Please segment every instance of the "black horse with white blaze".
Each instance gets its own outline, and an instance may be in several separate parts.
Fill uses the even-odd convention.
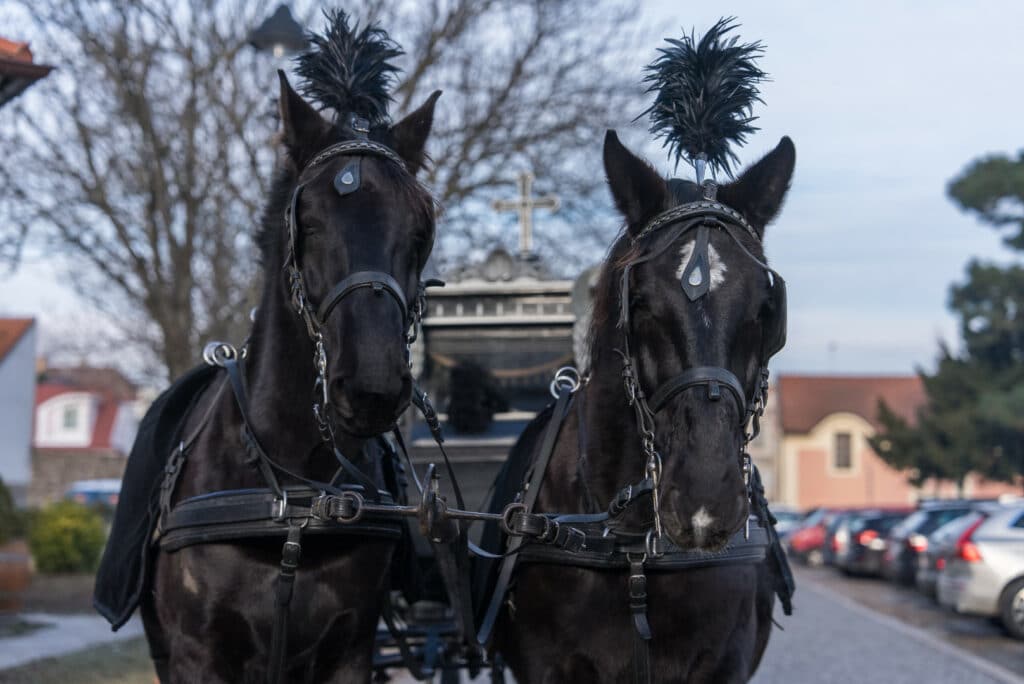
[[[409,403],[412,386],[407,345],[419,311],[420,275],[434,241],[435,202],[415,178],[422,165],[438,92],[406,118],[392,125],[386,111],[395,70],[390,61],[402,52],[379,27],[351,28],[343,12],[328,14],[329,29],[298,62],[306,94],[333,115],[326,119],[280,75],[281,158],[260,231],[263,292],[244,354],[223,346],[212,350],[210,361],[225,367],[192,403],[173,455],[159,481],[138,486],[160,488],[158,543],[141,603],[144,624],[161,680],[169,682],[369,682],[373,644],[396,534],[389,525],[356,526],[337,535],[341,525],[318,525],[311,515],[314,493],[359,488],[369,500],[389,497],[386,459],[372,438],[390,429]],[[110,545],[103,566],[115,567],[119,549]],[[119,518],[113,538],[119,538],[118,529],[143,523]]]
[[[776,217],[789,187],[796,153],[789,138],[727,185],[701,179],[705,168],[728,170],[728,140],[740,141],[752,130],[750,112],[762,74],[752,61],[761,48],[724,37],[733,25],[726,19],[697,41],[691,37],[672,42],[651,68],[654,130],[665,134],[676,152],[695,163],[698,181],[666,180],[609,132],[604,143],[604,164],[612,196],[625,221],[625,229],[611,248],[596,288],[588,374],[570,399],[566,394],[518,444],[513,455],[532,462],[529,484],[518,500],[552,517],[551,531],[540,536],[549,546],[524,545],[497,620],[493,647],[510,665],[519,684],[597,682],[746,682],[754,673],[768,641],[776,592],[788,610],[792,584],[757,477],[745,452],[766,398],[768,361],[786,339],[784,281],[767,265],[763,248],[766,226]]]

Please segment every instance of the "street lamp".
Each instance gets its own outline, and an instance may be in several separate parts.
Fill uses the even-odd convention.
[[[258,27],[249,34],[248,40],[249,44],[261,51],[271,52],[275,59],[281,59],[284,55],[299,52],[306,48],[308,44],[303,28],[296,22],[287,6],[283,4],[277,8],[275,12]]]

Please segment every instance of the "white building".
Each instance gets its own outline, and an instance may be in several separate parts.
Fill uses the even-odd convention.
[[[35,363],[37,326],[32,318],[0,319],[0,475],[19,505],[23,505],[26,500],[27,490],[31,477],[31,451],[34,403],[36,386]]]

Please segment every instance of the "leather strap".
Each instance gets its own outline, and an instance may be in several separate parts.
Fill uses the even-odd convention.
[[[554,449],[555,443],[564,423],[568,407],[573,395],[569,390],[563,389],[556,400],[551,419],[546,429],[538,456],[533,466],[523,501],[525,513],[531,513],[538,496],[541,484]],[[478,643],[486,645],[490,638],[512,577],[518,555],[516,552],[524,542],[524,537],[514,536],[510,538],[506,554],[500,566],[498,580],[477,636]]]
[[[334,286],[321,303],[317,313],[317,317],[323,326],[335,306],[347,295],[360,288],[371,288],[375,294],[387,293],[395,300],[401,309],[403,324],[408,318],[408,308],[405,296],[399,283],[389,274],[379,271],[358,271],[345,278]]]
[[[276,581],[274,619],[272,630],[270,650],[268,658],[268,684],[277,684],[287,681],[287,646],[289,609],[293,594],[295,577],[301,554],[300,537],[303,529],[301,524],[293,522],[289,524],[287,539],[283,545],[279,573]]]
[[[720,399],[721,393],[720,388],[724,387],[730,391],[739,410],[739,416],[741,420],[745,418],[745,407],[744,389],[738,378],[730,371],[723,367],[713,367],[703,366],[690,368],[662,385],[651,396],[649,404],[652,410],[656,413],[666,406],[668,402],[678,394],[689,388],[701,386],[706,386],[709,400],[716,401]]]

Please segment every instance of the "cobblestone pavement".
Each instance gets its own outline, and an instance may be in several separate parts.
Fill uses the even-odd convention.
[[[1024,644],[1002,635],[999,629],[982,618],[959,616],[940,608],[911,590],[875,580],[848,579],[829,569],[796,568],[798,590],[794,600],[795,612],[792,617],[776,616],[784,630],[774,629],[766,655],[752,684],[828,684],[833,683],[912,684],[1024,684]],[[395,676],[393,684],[412,684],[413,679],[406,676]],[[489,682],[489,678],[483,675],[475,683]]]

